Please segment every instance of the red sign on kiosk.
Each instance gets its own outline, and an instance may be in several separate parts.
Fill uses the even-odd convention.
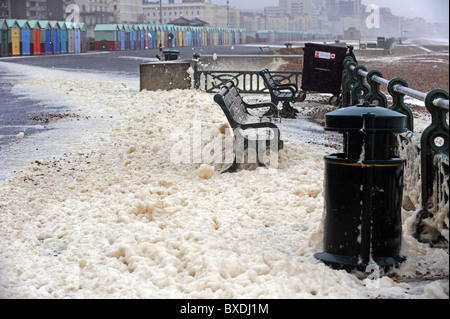
[[[335,60],[336,56],[336,54],[334,53],[319,51],[315,51],[315,58],[326,59],[331,60]]]

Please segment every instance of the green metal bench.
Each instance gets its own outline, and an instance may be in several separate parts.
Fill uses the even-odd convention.
[[[259,73],[263,79],[266,87],[269,91],[271,96],[271,102],[277,106],[281,101],[283,103],[283,107],[282,111],[281,116],[287,118],[296,118],[297,110],[291,106],[290,102],[296,102],[299,100],[300,94],[298,86],[292,83],[282,84],[275,81],[272,75],[268,69],[262,69]]]
[[[229,173],[236,172],[240,164],[244,162],[244,154],[247,149],[251,148],[255,148],[257,155],[257,160],[258,166],[266,166],[263,162],[263,156],[268,147],[271,152],[277,152],[283,148],[284,144],[280,137],[280,129],[272,122],[278,118],[278,109],[271,103],[267,103],[251,104],[244,102],[237,89],[233,81],[229,81],[214,97],[214,101],[220,106],[233,130],[234,136],[234,147],[235,149],[234,160],[230,167],[221,173]],[[250,114],[249,109],[259,109],[268,107],[272,116],[268,116],[267,112],[261,116],[257,116]]]

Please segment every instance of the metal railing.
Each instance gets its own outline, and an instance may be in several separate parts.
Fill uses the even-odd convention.
[[[367,101],[371,103],[397,111],[407,116],[407,127],[410,132],[403,137],[410,139],[410,145],[414,145],[418,148],[416,153],[420,158],[420,171],[419,178],[421,185],[421,202],[422,210],[418,213],[415,225],[415,237],[422,241],[431,243],[444,240],[442,235],[434,236],[421,236],[425,233],[430,231],[426,226],[425,219],[440,220],[441,224],[448,218],[449,200],[449,126],[447,118],[449,110],[449,93],[440,89],[425,93],[409,88],[407,82],[401,78],[386,80],[379,70],[368,71],[363,65],[358,65],[350,56],[344,60],[344,70],[342,80],[342,95],[340,107],[355,105],[362,101]],[[405,95],[422,101],[431,116],[431,123],[418,138],[414,133],[414,120],[412,112],[405,104],[404,99]],[[392,105],[388,105],[387,97],[380,89],[381,85],[386,86],[392,98]],[[446,227],[448,233],[448,225],[439,225],[435,225],[440,233]],[[414,138],[418,143],[411,142]],[[410,168],[416,170],[415,166]]]
[[[195,54],[193,59],[194,63],[194,88],[204,90],[208,93],[217,93],[228,81],[233,80],[240,93],[263,94],[268,94],[269,92],[265,86],[263,81],[259,74],[259,71],[227,70],[200,70],[199,65],[200,59],[207,59],[211,60],[222,59],[275,59],[295,59],[302,58],[304,55],[269,55],[265,54],[255,55],[201,55]],[[300,87],[301,81],[302,71],[271,71],[275,80],[281,83],[293,83]]]

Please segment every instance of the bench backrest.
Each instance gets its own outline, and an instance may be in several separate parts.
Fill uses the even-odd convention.
[[[232,127],[236,127],[240,124],[245,122],[245,118],[248,116],[246,112],[246,107],[236,87],[235,86],[234,82],[230,81],[222,88],[220,92],[215,95],[214,98],[215,102],[220,105],[229,122]]]
[[[269,90],[277,87],[277,83],[276,83],[268,69],[263,69],[265,70],[261,70],[259,73],[262,77],[266,85]]]

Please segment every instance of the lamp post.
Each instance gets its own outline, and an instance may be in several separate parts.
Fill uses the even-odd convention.
[[[227,28],[231,27],[230,26],[230,19],[229,4],[229,0],[227,0]]]
[[[7,7],[8,5],[7,9],[8,7],[8,19],[11,19],[11,0],[8,0]]]
[[[160,25],[164,24],[162,22],[162,0],[159,1],[160,5]]]
[[[160,26],[162,27],[163,22],[162,21],[162,0],[159,0],[160,6]],[[160,39],[159,48],[161,54],[162,52],[162,41],[163,43],[162,35],[162,31],[160,31]]]

